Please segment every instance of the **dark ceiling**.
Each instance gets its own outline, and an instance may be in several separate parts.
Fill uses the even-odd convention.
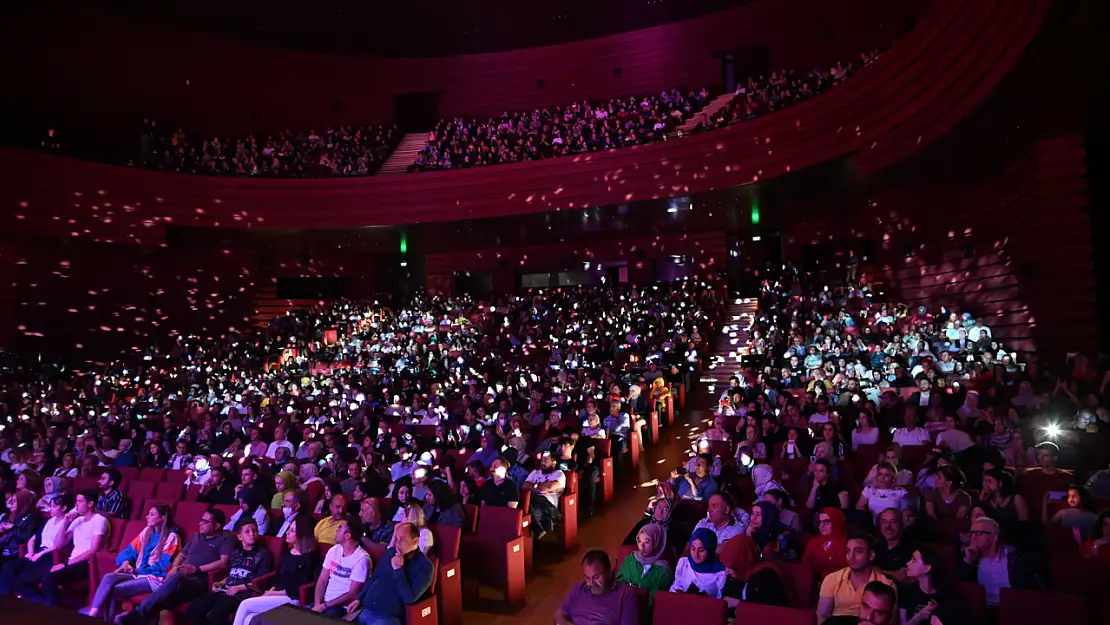
[[[159,0],[86,0],[82,6],[97,5],[120,15],[228,36],[241,40],[271,46],[333,53],[401,57],[426,57],[488,52],[556,44],[656,26],[743,4],[752,0],[530,0],[471,0],[450,2],[443,0],[318,0],[314,2],[292,2],[288,0]],[[46,0],[4,10],[58,11],[59,6],[76,0]]]

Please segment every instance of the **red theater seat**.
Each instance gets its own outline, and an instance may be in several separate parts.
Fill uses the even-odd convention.
[[[814,610],[778,607],[759,604],[742,602],[737,606],[735,616],[735,623],[739,624],[758,623],[763,623],[779,625],[816,625],[816,614]]]
[[[176,501],[184,500],[185,491],[185,487],[183,483],[166,481],[161,483],[156,484],[154,492],[154,498]]]
[[[1000,594],[999,617],[999,625],[1043,625],[1047,623],[1053,623],[1082,625],[1090,622],[1093,615],[1091,605],[1085,597],[1061,592],[1022,590],[1010,588],[1003,588]]]
[[[166,479],[166,470],[158,468],[142,468],[139,471],[137,481],[160,483]]]
[[[130,503],[130,516],[131,520],[140,519],[144,511],[141,504],[148,499],[153,498],[155,484],[147,482],[136,482],[129,483],[125,493]]]
[[[653,625],[667,625],[685,623],[695,623],[699,625],[724,625],[728,622],[727,611],[727,605],[724,601],[699,595],[667,592],[658,592],[655,596],[652,618]]]
[[[437,606],[439,611],[439,625],[460,625],[462,621],[462,577],[460,556],[462,533],[460,529],[448,526],[434,526],[429,526],[435,537],[436,554],[439,564],[436,585]]]
[[[467,563],[467,570],[471,572],[474,586],[469,590],[476,591],[476,583],[485,583],[504,592],[506,602],[511,605],[522,605],[525,599],[524,543],[521,533],[522,525],[522,510],[487,505],[479,514],[477,534],[473,536],[464,536],[461,540],[461,559]]]

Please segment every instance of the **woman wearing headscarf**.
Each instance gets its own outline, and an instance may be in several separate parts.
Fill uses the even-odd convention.
[[[776,559],[787,552],[787,548],[785,534],[787,529],[779,522],[780,512],[777,506],[768,501],[757,501],[752,507],[747,534],[753,539],[760,550],[764,559]]]
[[[649,602],[653,601],[656,591],[669,589],[674,579],[674,574],[667,562],[661,558],[667,547],[667,531],[661,524],[649,523],[640,529],[636,538],[637,550],[624,559],[617,574],[616,581],[647,590],[649,595]]]
[[[677,495],[672,485],[668,482],[659,482],[657,486],[657,493],[649,501],[643,517],[634,527],[623,542],[624,545],[636,545],[640,529],[650,523],[661,524],[668,532],[668,539],[674,544],[674,536],[671,535],[670,520],[678,500]]]
[[[309,505],[314,508],[317,502],[323,496],[325,485],[324,480],[319,477],[317,466],[311,462],[307,462],[299,466],[298,473],[301,483],[301,487],[305,492]]]
[[[759,562],[760,555],[758,547],[749,536],[737,536],[722,545],[718,557],[726,569],[727,577],[722,592],[722,598],[728,603],[730,610],[735,610],[736,606],[744,599],[744,590],[746,581],[751,568]]]
[[[835,571],[847,566],[845,549],[846,543],[846,518],[841,510],[829,506],[818,511],[816,523],[819,535],[808,542],[801,563],[807,565],[822,578]]]
[[[239,507],[237,511],[230,518],[223,529],[227,531],[237,531],[237,526],[242,519],[253,519],[257,524],[258,531],[262,536],[268,531],[269,519],[261,498],[256,490],[250,487],[242,487],[236,497]]]
[[[756,499],[761,499],[769,490],[779,490],[784,492],[788,492],[783,486],[774,479],[774,470],[770,464],[759,464],[754,467],[752,471],[752,476],[756,495]]]
[[[270,504],[271,509],[281,509],[284,504],[284,497],[285,493],[298,491],[298,482],[296,476],[292,472],[283,470],[276,475],[274,479],[275,489]]]
[[[44,479],[43,484],[43,496],[38,502],[37,506],[39,510],[45,513],[49,513],[53,502],[65,493],[65,480],[59,477],[49,477]]]
[[[675,578],[670,588],[670,592],[690,592],[703,594],[719,600],[727,578],[725,567],[716,555],[717,537],[710,529],[700,528],[693,532],[689,545],[689,555],[679,560],[675,574]]]

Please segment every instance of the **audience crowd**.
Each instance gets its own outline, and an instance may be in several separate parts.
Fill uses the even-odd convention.
[[[144,120],[140,138],[139,157],[132,163],[137,167],[182,173],[206,175],[293,178],[366,176],[374,174],[402,136],[396,126],[341,126],[318,132],[314,130],[296,133],[288,131],[262,136],[229,137],[188,135],[180,128],[169,134],[153,120]]]
[[[700,123],[694,131],[699,132],[719,128],[771,113],[801,101],[807,100],[848,79],[853,73],[875,61],[880,55],[878,48],[861,55],[859,61],[839,61],[829,69],[817,68],[804,73],[788,69],[773,72],[768,76],[752,76],[736,89],[736,97],[725,107]]]
[[[429,135],[427,142],[410,169],[416,171],[463,168],[542,159],[607,150],[661,140],[709,102],[709,92],[704,89],[684,95],[678,88],[645,97],[612,98],[603,102],[591,103],[586,101],[513,113],[505,112],[498,117],[484,120],[457,118],[441,121]]]
[[[85,614],[130,625],[153,623],[167,610],[191,622],[246,624],[272,607],[291,604],[370,625],[402,622],[406,607],[428,596],[435,568],[437,527],[467,527],[478,506],[526,507],[537,541],[562,525],[559,502],[573,472],[580,474],[583,510],[589,513],[603,456],[625,456],[645,415],[667,399],[670,385],[685,384],[704,353],[703,337],[721,304],[716,290],[703,282],[641,288],[561,289],[492,299],[418,297],[398,310],[346,303],[286,315],[260,335],[234,335],[211,344],[186,336],[135,357],[78,373],[12,368],[0,380],[0,489],[7,493],[0,519],[0,591],[49,604],[79,604]],[[165,481],[145,484],[138,473],[153,470]],[[96,566],[90,590],[80,590]]]
[[[981,319],[951,311],[873,302],[869,287],[854,280],[827,286],[791,270],[782,282],[765,282],[751,327],[723,326],[724,333],[746,331],[748,342],[708,430],[695,434],[691,459],[658,484],[644,517],[625,538],[624,560],[614,568],[603,555],[587,555],[582,564],[588,588],[591,570],[617,568],[615,580],[641,589],[656,604],[662,591],[723,599],[740,622],[744,603],[815,610],[817,623],[940,624],[998,622],[1000,606],[1012,590],[1080,592],[1076,580],[1097,586],[1110,580],[1110,560],[1102,554],[1110,527],[1110,485],[1106,439],[1110,422],[1104,398],[1110,374],[1100,376],[1082,354],[1070,357],[1066,370],[1052,374],[1018,361]],[[571,620],[590,611],[572,601],[573,590],[560,616]],[[1064,622],[1086,622],[1087,613],[1070,613],[1066,602],[1057,607]],[[702,603],[679,604],[696,620]],[[735,367],[735,360],[720,359],[709,367]]]

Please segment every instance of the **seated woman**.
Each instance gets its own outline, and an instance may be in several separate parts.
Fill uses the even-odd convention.
[[[1012,473],[1002,468],[992,468],[983,472],[983,488],[978,501],[972,511],[972,518],[986,516],[996,521],[1003,529],[1006,536],[1015,537],[1021,536],[1021,525],[1029,519],[1029,508],[1022,495],[1017,492],[1017,487]]]
[[[647,590],[649,595],[649,601],[653,601],[655,593],[660,590],[668,590],[673,582],[674,574],[666,560],[661,558],[667,547],[667,531],[662,525],[650,523],[641,528],[637,536],[637,550],[623,560],[615,581]]]
[[[760,551],[762,559],[770,560],[793,559],[789,549],[787,535],[790,531],[778,521],[781,513],[778,507],[768,501],[758,501],[752,507],[747,534],[756,544]]]
[[[668,530],[667,535],[673,546],[675,538],[670,533],[670,521],[673,510],[677,504],[678,498],[672,485],[667,482],[659,482],[656,495],[650,498],[644,516],[633,528],[622,544],[627,545],[636,545],[640,529],[650,523],[660,524],[664,529]]]
[[[716,534],[705,528],[694,530],[689,546],[689,556],[680,559],[676,568],[674,581],[670,588],[670,592],[689,592],[706,595],[720,600],[727,576],[724,565],[719,561],[716,554],[717,544]]]
[[[257,524],[258,530],[261,535],[265,535],[269,526],[269,518],[262,500],[255,489],[250,487],[244,487],[239,489],[236,499],[239,505],[238,509],[231,517],[223,529],[227,531],[237,531],[238,524],[242,518],[253,518]]]
[[[856,507],[857,510],[869,511],[873,519],[877,519],[879,514],[884,510],[890,508],[899,508],[901,499],[907,492],[903,487],[895,485],[895,477],[896,469],[891,463],[881,462],[877,467],[873,485],[864,487]]]
[[[419,530],[419,536],[418,545],[420,550],[429,557],[433,555],[434,541],[434,536],[431,531],[427,528],[423,509],[418,502],[411,502],[400,510],[401,520],[396,523],[410,523]],[[396,534],[394,534],[391,539],[388,547],[394,547],[396,540]]]
[[[829,507],[841,509],[848,509],[849,499],[847,491],[843,489],[832,479],[832,465],[828,460],[818,459],[810,465],[810,475],[812,479],[812,483],[806,506],[812,510]]]
[[[738,466],[744,466],[740,460],[742,454],[746,454],[750,458],[757,460],[766,460],[768,456],[766,444],[762,442],[758,426],[752,425],[747,425],[744,429],[744,438],[737,443],[736,456]]]
[[[913,484],[914,480],[913,473],[907,470],[900,470],[899,468],[902,455],[901,445],[895,443],[891,443],[875,465],[870,470],[868,474],[864,479],[863,484],[865,487],[874,485],[879,467],[885,462],[889,464],[893,467],[895,476],[895,485],[900,486],[908,486]]]
[[[429,482],[427,492],[424,499],[423,509],[425,520],[428,524],[449,526],[462,529],[465,521],[465,516],[462,506],[458,502],[451,488],[444,482],[437,479]]]
[[[1077,534],[1077,543],[1082,544],[1090,537],[1099,516],[1092,509],[1092,499],[1088,490],[1083,486],[1076,485],[1068,488],[1066,498],[1067,506],[1049,516],[1049,493],[1045,493],[1042,505],[1042,524],[1046,527],[1051,524],[1057,524],[1072,530]]]
[[[746,583],[750,569],[759,562],[759,550],[754,541],[748,536],[739,536],[727,542],[720,549],[719,558],[725,567],[727,577],[722,592],[722,596],[732,612],[744,600]]]
[[[39,500],[37,506],[38,510],[48,515],[50,514],[53,502],[57,498],[65,494],[65,480],[59,477],[46,477],[43,482],[43,495]]]
[[[4,565],[13,560],[18,560],[20,547],[27,545],[29,540],[39,533],[44,521],[36,509],[36,496],[29,490],[21,490],[14,493],[8,493],[5,498],[8,513],[0,525],[0,566]]]
[[[761,464],[755,466],[752,471],[752,476],[755,492],[756,499],[762,499],[767,492],[773,490],[787,491],[779,482],[774,479],[774,468],[769,464]]]
[[[924,493],[925,507],[926,514],[933,520],[939,520],[947,518],[968,518],[972,505],[971,498],[961,487],[964,482],[963,472],[956,466],[940,467],[932,476],[933,488]]]
[[[110,612],[116,600],[149,593],[159,587],[180,547],[178,531],[173,523],[171,511],[168,505],[159,503],[152,506],[145,518],[146,526],[134,540],[116,556],[117,569],[102,578],[90,606],[81,610],[83,614],[95,617],[106,607]]]
[[[969,614],[958,595],[949,588],[948,581],[952,578],[953,572],[949,571],[945,558],[936,552],[926,548],[915,550],[905,569],[906,583],[899,585],[898,599],[901,622],[905,625],[955,625],[969,621],[964,615]]]
[[[37,586],[37,581],[49,572],[54,565],[54,552],[65,548],[70,542],[71,537],[66,532],[67,523],[66,514],[75,503],[72,495],[59,495],[52,499],[49,507],[50,517],[36,534],[32,535],[26,544],[27,552],[23,557],[8,558],[0,568],[0,596],[7,595],[14,586],[28,585]]]
[[[271,509],[281,509],[284,504],[284,496],[286,492],[297,492],[300,488],[295,474],[289,471],[281,471],[274,477],[274,492],[270,504]]]
[[[845,549],[847,540],[846,529],[846,517],[840,509],[828,507],[820,509],[817,514],[817,527],[819,535],[809,541],[803,554],[801,562],[816,572],[821,579],[829,574],[847,566]]]
[[[299,592],[301,587],[314,581],[320,575],[320,560],[317,553],[313,519],[306,515],[300,515],[287,531],[284,537],[283,551],[277,563],[275,574],[270,580],[270,587],[260,595],[245,599],[239,604],[233,621],[233,625],[250,625],[255,616],[285,604],[299,605]]]

